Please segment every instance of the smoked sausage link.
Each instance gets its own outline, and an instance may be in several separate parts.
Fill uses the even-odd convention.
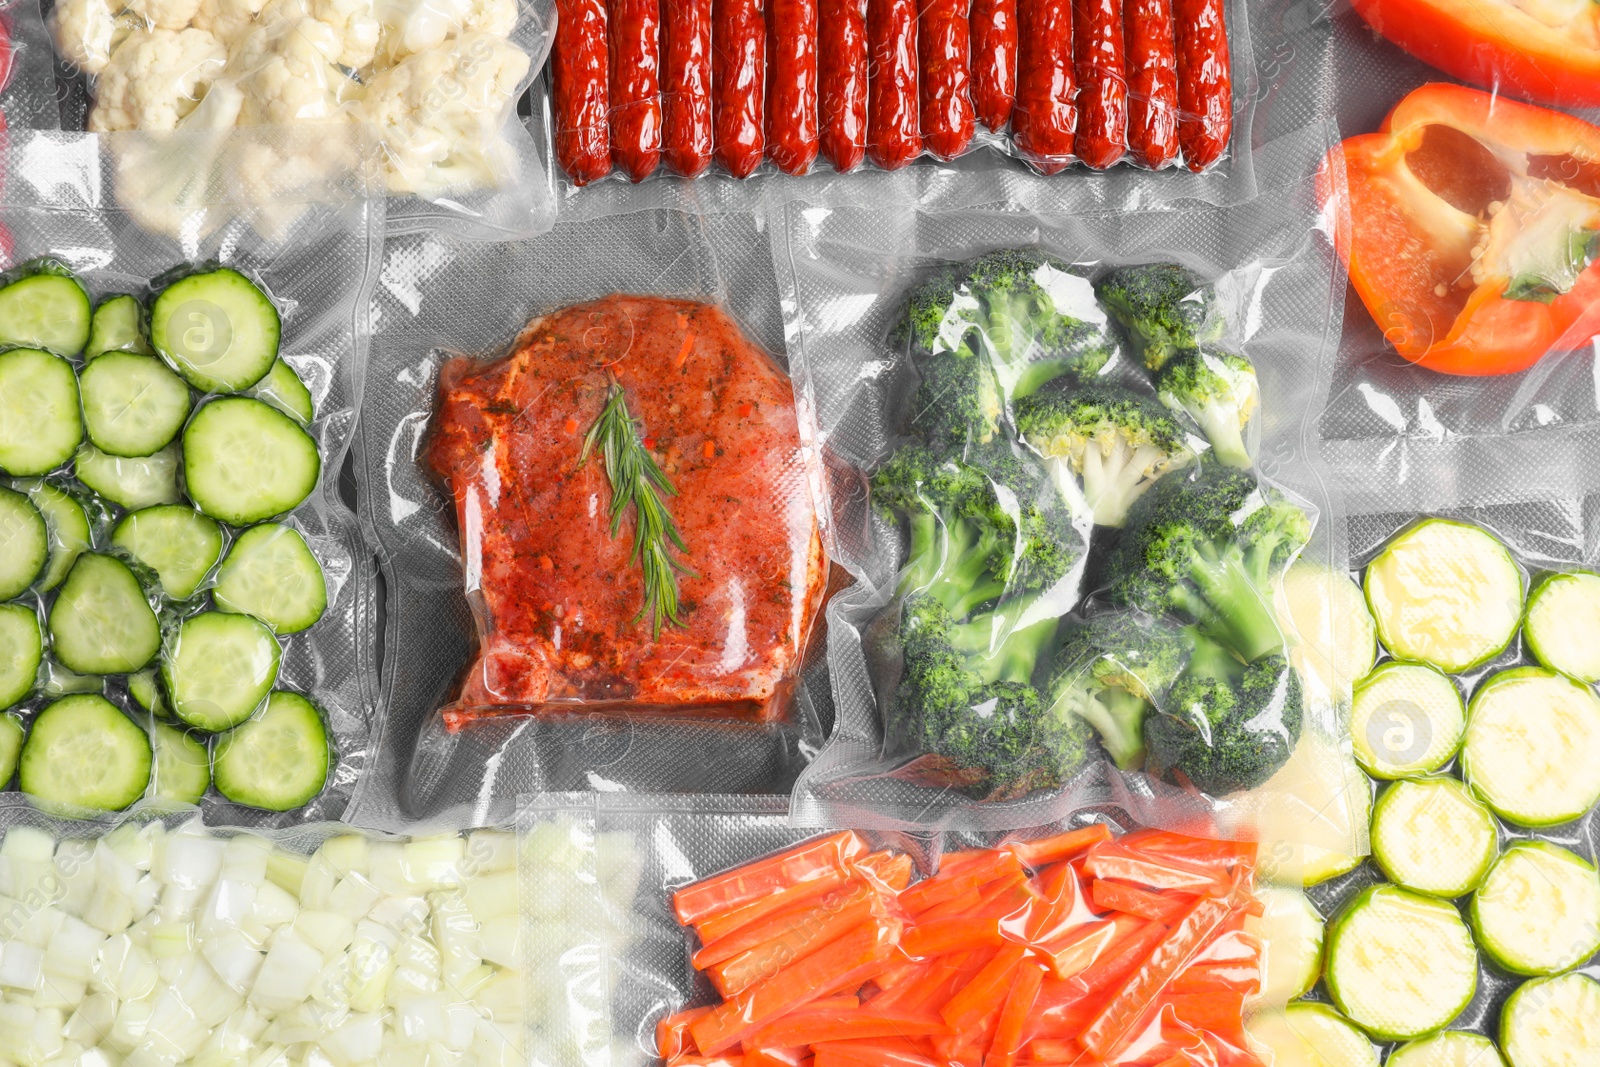
[[[1191,171],[1202,172],[1222,157],[1232,136],[1232,93],[1231,68],[1223,0],[1173,0],[1176,39],[1179,123],[1178,134],[1185,164]]]
[[[712,157],[711,0],[663,0],[662,54],[663,152],[668,168],[677,174],[692,177],[704,171]]]
[[[1062,171],[1071,161],[1077,121],[1074,74],[1072,0],[1018,0],[1018,83],[1012,118],[1013,139],[1017,151],[1037,172],[1048,175]]]
[[[660,161],[662,109],[659,87],[659,53],[660,15],[659,0],[608,0],[611,100],[611,140],[614,162],[625,170],[633,182],[639,182],[655,170]]]
[[[1017,0],[973,0],[970,15],[972,63],[972,94],[976,116],[989,130],[999,132],[1010,121],[1017,81]]]
[[[1104,169],[1115,164],[1127,153],[1127,85],[1125,77],[1122,0],[1077,0],[1074,13],[1075,63],[1079,86],[1078,103],[1078,124],[1074,145],[1075,154],[1091,168]]]
[[[551,61],[552,104],[558,162],[574,185],[582,186],[608,175],[612,168],[608,111],[609,107],[607,17],[603,0],[557,0],[557,28]]]
[[[1125,32],[1129,86],[1129,143],[1134,155],[1152,170],[1165,167],[1175,159],[1178,151],[1176,61],[1171,0],[1125,0]]]
[[[970,0],[920,0],[920,17],[917,40],[921,66],[919,77],[921,131],[925,148],[938,159],[949,160],[959,155],[970,145],[975,127],[974,107],[971,95],[971,61]]]
[[[820,0],[818,53],[820,133],[822,155],[840,172],[849,172],[859,165],[864,157],[867,135],[868,69],[868,50],[866,36],[866,0]]]
[[[764,151],[764,99],[766,31],[763,0],[713,0],[713,86],[714,156],[729,173],[739,178],[747,177],[760,164]]]
[[[818,21],[817,0],[768,0],[767,88],[766,95],[766,136],[768,157],[783,173],[805,174],[818,154],[817,47]]]
[[[918,91],[917,0],[867,0],[867,33],[869,45],[867,155],[884,170],[899,169],[914,160],[922,151]]]

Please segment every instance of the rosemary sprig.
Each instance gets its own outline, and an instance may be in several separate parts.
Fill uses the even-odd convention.
[[[610,518],[611,536],[618,536],[626,509],[631,502],[635,512],[634,544],[629,563],[639,565],[644,581],[644,602],[633,619],[635,623],[649,611],[654,636],[658,639],[663,621],[680,627],[685,625],[679,617],[678,573],[693,573],[670,553],[669,544],[685,555],[688,550],[661,495],[676,496],[677,492],[642,441],[642,421],[630,416],[622,386],[612,378],[604,408],[586,434],[579,459],[580,467],[598,445],[603,455],[606,474],[611,487]]]

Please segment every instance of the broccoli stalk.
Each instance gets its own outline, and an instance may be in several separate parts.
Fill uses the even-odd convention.
[[[1112,271],[1096,286],[1098,298],[1131,335],[1139,355],[1149,370],[1158,371],[1173,354],[1220,339],[1226,324],[1212,286],[1184,267],[1170,262],[1129,266]]]
[[[1244,432],[1259,402],[1259,386],[1254,366],[1243,356],[1212,350],[1194,349],[1178,353],[1166,362],[1157,376],[1158,393],[1162,402],[1175,410],[1186,412],[1202,430],[1218,460],[1229,466],[1247,470],[1252,463],[1244,439]]]

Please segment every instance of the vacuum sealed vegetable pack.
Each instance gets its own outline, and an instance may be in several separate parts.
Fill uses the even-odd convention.
[[[1332,254],[1304,225],[1327,129],[1270,145],[1258,158],[1264,192],[1244,206],[1061,216],[991,207],[873,212],[794,202],[781,215],[780,281],[829,552],[857,581],[828,604],[828,657],[838,721],[828,747],[795,787],[795,818],[805,825],[1020,827],[1067,816],[1081,806],[1118,802],[1148,825],[1173,825],[1216,811],[1232,831],[1359,853],[1362,836],[1346,801],[1341,705],[1349,682],[1335,634],[1330,575],[1343,570],[1342,526],[1305,428],[1320,408],[1338,323]]]
[[[769,248],[753,217],[647,212],[560,226],[538,242],[500,247],[436,236],[391,237],[376,301],[375,388],[363,414],[358,462],[363,504],[387,579],[384,755],[364,786],[361,819],[480,818],[528,790],[614,786],[663,790],[785,790],[822,735],[818,713],[806,691],[816,621],[829,578],[783,347]]]
[[[0,496],[6,543],[0,586],[6,656],[0,662],[0,777],[47,811],[82,814],[123,809],[144,797],[200,806],[212,819],[258,826],[339,816],[367,762],[376,667],[372,657],[376,580],[354,516],[339,494],[337,474],[348,447],[364,379],[368,303],[381,249],[382,201],[372,199],[369,171],[352,171],[263,200],[274,188],[219,185],[144,209],[163,213],[187,239],[156,238],[112,201],[119,164],[145,150],[137,134],[104,136],[11,131],[1,212],[8,268],[0,279]],[[219,159],[308,149],[261,129],[205,145]]]

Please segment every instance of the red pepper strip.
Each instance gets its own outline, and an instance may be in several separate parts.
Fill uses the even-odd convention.
[[[828,875],[844,875],[850,863],[868,854],[867,844],[852,831],[844,831],[806,842],[795,848],[682,887],[673,894],[674,908],[682,924],[697,925],[710,916],[734,911],[784,889]]]
[[[708,1005],[683,1010],[658,1021],[656,1028],[656,1052],[664,1059],[671,1059],[697,1050],[688,1032],[689,1023],[711,1012],[712,1007]]]
[[[1144,852],[1181,859],[1193,864],[1231,871],[1235,867],[1242,865],[1255,868],[1260,847],[1257,842],[1225,840],[1191,836],[1168,831],[1148,829],[1131,832],[1120,839],[1123,845]]]
[[[962,895],[969,890],[977,889],[999,879],[1022,873],[1021,865],[1012,853],[1005,851],[995,851],[988,862],[964,864],[948,875],[941,874],[916,884],[900,895],[900,903],[910,913],[917,914],[935,905]]]
[[[724,997],[730,997],[767,978],[774,976],[793,963],[844,935],[883,911],[876,894],[864,890],[837,909],[819,908],[790,925],[776,936],[733,958],[708,967],[705,972],[712,983]]]
[[[814,1046],[819,1066],[824,1062],[866,1067],[944,1067],[944,1065],[914,1049],[885,1044],[881,1042],[823,1042]]]
[[[1221,872],[1171,857],[1155,855],[1129,847],[1120,842],[1105,842],[1092,848],[1083,861],[1083,871],[1096,877],[1133,883],[1157,890],[1209,895],[1219,897],[1228,893],[1230,886],[1229,878]]]
[[[746,1042],[747,1046],[785,1046],[834,1041],[947,1033],[949,1028],[936,1016],[907,1012],[880,1010],[872,1003],[862,1007],[844,1011],[817,1011],[810,1007],[786,1016],[758,1031]]]
[[[970,1031],[991,1011],[1000,1003],[1005,990],[1009,988],[1014,972],[1028,954],[1028,950],[1022,945],[1008,944],[958,993],[941,1010],[941,1016],[958,1033]]]
[[[1051,940],[1040,947],[1058,978],[1069,978],[1085,970],[1112,950],[1151,925],[1135,916],[1116,914],[1107,919],[1095,921],[1082,927],[1069,931],[1065,937]]]
[[[971,918],[953,917],[915,925],[908,929],[902,941],[902,949],[913,958],[925,958],[985,947],[998,947],[1003,943],[1000,919],[991,917],[977,917]]]
[[[1162,922],[1170,922],[1184,911],[1196,899],[1193,894],[1159,893],[1118,882],[1097,879],[1092,886],[1092,898],[1096,907],[1124,913]]]
[[[1162,1006],[1171,1009],[1179,1022],[1200,1032],[1209,1034],[1238,1047],[1245,1047],[1244,1024],[1244,1011],[1245,993],[1226,991],[1199,993],[1168,993],[1162,1000]]]
[[[1220,963],[1212,964],[1191,965],[1175,978],[1169,989],[1172,994],[1232,993],[1253,995],[1259,992],[1261,985],[1261,974],[1258,965],[1243,963]]]
[[[1172,980],[1204,946],[1248,893],[1237,883],[1228,898],[1199,898],[1173,925],[1167,935],[1150,949],[1145,959],[1123,982],[1082,1036],[1081,1041],[1089,1052],[1104,1058],[1137,1026]]]
[[[1071,858],[1095,845],[1112,839],[1112,833],[1108,825],[1096,823],[1084,828],[1028,841],[1012,841],[1003,846],[1028,867],[1036,869],[1052,863]]]
[[[735,957],[772,941],[792,937],[795,930],[810,928],[830,916],[860,904],[875,901],[877,896],[866,882],[860,879],[854,879],[843,886],[799,901],[767,918],[742,924],[731,931],[704,944],[692,957],[694,968],[702,970]],[[713,922],[706,923],[709,928],[716,929],[721,925]]]
[[[986,1067],[1012,1067],[1016,1062],[1045,974],[1045,968],[1032,961],[1026,961],[1018,968],[1000,1015],[994,1039],[984,1062]]]
[[[723,1051],[794,1008],[867,980],[888,957],[900,937],[901,925],[897,920],[889,919],[864,923],[842,937],[715,1007],[709,1014],[691,1023],[690,1031],[699,1048],[708,1054]]]
[[[737,910],[716,914],[703,919],[696,924],[695,928],[703,944],[710,945],[734,932],[791,909],[822,905],[839,896],[837,891],[848,883],[848,876],[842,871],[828,871],[815,878],[789,886]]]

